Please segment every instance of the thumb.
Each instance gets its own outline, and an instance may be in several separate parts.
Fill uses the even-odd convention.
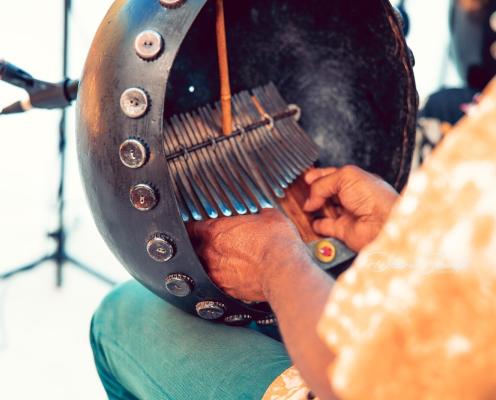
[[[201,243],[202,239],[208,236],[210,229],[210,224],[206,221],[195,221],[188,223],[186,226],[190,239],[195,242]]]
[[[337,168],[333,167],[329,167],[325,168],[312,168],[307,171],[304,176],[305,182],[309,185],[313,184],[316,180],[329,175],[337,171]]]
[[[324,177],[318,179],[311,185],[310,190],[309,196],[307,200],[304,205],[304,210],[308,212],[312,212],[316,211],[322,207],[326,202],[330,198],[338,194],[341,190],[341,181],[339,173],[332,173]]]
[[[316,233],[323,236],[335,238],[345,243],[346,243],[349,235],[354,231],[355,221],[353,217],[345,214],[337,218],[330,218],[318,219],[313,222],[313,228]]]

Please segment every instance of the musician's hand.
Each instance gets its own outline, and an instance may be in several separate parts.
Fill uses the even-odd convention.
[[[324,218],[315,220],[312,228],[320,235],[333,237],[342,241],[354,251],[358,251],[375,239],[382,228],[398,196],[397,192],[388,184],[376,176],[366,172],[357,167],[351,166],[340,168],[328,168],[311,170],[305,176],[305,180],[311,187],[310,195],[303,209],[308,212],[322,211]]]
[[[198,222],[188,225],[190,235],[200,257],[210,276],[215,283],[228,294],[238,299],[246,301],[266,301],[266,294],[263,290],[271,276],[275,276],[284,265],[288,259],[296,260],[306,255],[306,250],[296,229],[286,217],[276,210],[265,210],[258,215],[226,218]]]

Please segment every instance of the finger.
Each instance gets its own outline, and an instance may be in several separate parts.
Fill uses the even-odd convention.
[[[310,185],[318,179],[319,179],[337,171],[337,168],[333,167],[329,167],[325,168],[313,168],[308,171],[305,175],[304,178],[306,183]]]
[[[331,203],[330,202],[326,202],[322,208],[322,212],[325,217],[336,219],[340,216],[340,212],[339,207],[335,206]]]
[[[348,236],[353,230],[355,222],[351,216],[347,215],[344,215],[336,219],[332,218],[326,218],[313,221],[313,228],[316,233],[323,236],[332,237],[345,242]]]
[[[211,232],[211,225],[213,220],[209,220],[205,221],[194,221],[187,224],[186,227],[189,235],[192,240],[201,242],[202,239],[208,237]]]
[[[186,228],[189,235],[191,239],[196,239],[200,237],[203,230],[201,222],[197,222],[195,221],[186,225]]]
[[[332,173],[324,177],[320,178],[313,182],[310,188],[309,196],[303,207],[305,211],[310,212],[316,211],[322,207],[326,202],[330,198],[338,194],[340,190],[340,173]]]

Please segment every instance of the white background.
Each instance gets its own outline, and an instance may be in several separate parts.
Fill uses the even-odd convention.
[[[54,266],[46,264],[37,269],[0,284],[0,399],[101,399],[105,396],[95,373],[88,341],[88,332],[91,315],[109,287],[70,267],[66,267],[64,287],[58,291],[54,287]],[[32,111],[23,115],[0,117],[0,273],[29,262],[53,250],[53,245],[46,235],[56,224],[56,195],[58,175],[58,125],[60,113],[56,111]],[[63,0],[26,0],[20,1],[0,0],[0,57],[22,67],[39,79],[58,81],[61,77]],[[80,182],[75,146],[74,111],[71,107],[68,125],[66,219],[70,234],[68,243],[69,253],[119,281],[127,279],[127,275],[108,250],[96,231]],[[410,0],[412,29],[409,41],[417,60],[416,72],[419,90],[422,98],[444,83],[458,82],[451,68],[444,68],[447,52],[447,0]],[[73,0],[71,30],[70,77],[79,78],[93,34],[111,2],[107,0]],[[22,91],[0,82],[0,108],[23,97]]]

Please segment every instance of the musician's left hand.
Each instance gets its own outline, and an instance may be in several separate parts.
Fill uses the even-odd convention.
[[[188,226],[192,240],[203,263],[213,281],[224,291],[235,298],[246,301],[267,301],[267,280],[271,279],[284,269],[285,264],[303,257],[307,254],[305,247],[295,227],[283,214],[275,210],[264,210],[261,214],[196,222]]]
[[[198,252],[213,281],[222,289],[235,298],[246,301],[268,301],[277,319],[279,328],[292,359],[308,384],[324,399],[335,399],[330,392],[329,380],[325,372],[335,357],[318,335],[316,327],[321,317],[332,287],[332,278],[316,265],[296,229],[288,219],[277,210],[264,210],[260,215],[225,218],[196,223],[188,225],[193,242],[201,242]]]

